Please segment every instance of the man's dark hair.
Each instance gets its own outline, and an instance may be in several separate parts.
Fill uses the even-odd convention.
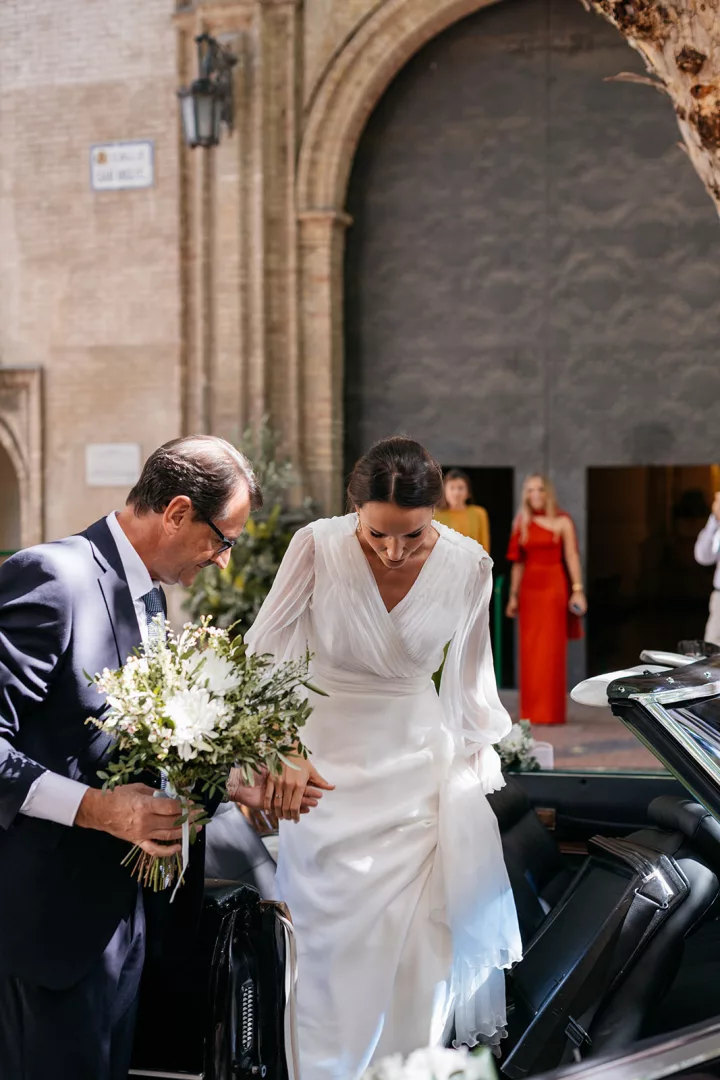
[[[374,501],[394,504],[402,508],[415,508],[434,507],[441,501],[443,493],[442,473],[440,467],[427,450],[418,442],[403,436],[397,436],[377,442],[356,464],[350,477],[347,492],[349,504],[352,509]]]
[[[228,442],[218,437],[206,435],[191,435],[172,440],[155,450],[146,461],[139,479],[127,497],[127,503],[139,516],[149,512],[162,513],[175,496],[185,496],[191,500],[195,517],[204,521],[222,520],[228,504],[239,484],[245,483],[249,490],[251,510],[259,510],[263,504],[262,492],[248,459]]]

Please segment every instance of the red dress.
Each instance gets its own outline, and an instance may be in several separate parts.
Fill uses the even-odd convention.
[[[568,619],[569,590],[562,537],[531,520],[525,544],[521,542],[519,529],[513,530],[508,547],[508,560],[522,563],[524,567],[519,593],[520,681],[520,719],[528,719],[534,724],[560,724],[566,721]]]

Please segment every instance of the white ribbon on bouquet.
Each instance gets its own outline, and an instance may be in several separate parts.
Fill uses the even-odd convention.
[[[189,863],[190,845],[190,825],[188,800],[180,796],[169,781],[165,773],[161,773],[161,789],[155,792],[155,797],[176,798],[180,800],[185,819],[182,823],[181,854],[182,868],[170,899],[171,904],[174,900],[178,889],[182,883]]]

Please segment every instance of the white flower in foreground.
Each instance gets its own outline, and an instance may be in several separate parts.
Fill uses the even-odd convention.
[[[209,740],[215,736],[220,720],[224,717],[225,707],[223,701],[211,700],[208,690],[181,690],[168,699],[165,706],[165,711],[175,726],[170,738],[171,745],[175,746],[181,759],[186,761],[196,757],[198,750],[210,750]]]
[[[453,1080],[495,1080],[496,1074],[490,1053],[486,1050],[479,1054],[469,1055],[466,1050],[453,1050],[435,1047],[415,1051],[404,1064],[399,1054],[385,1059],[372,1067],[364,1076],[363,1080]]]
[[[193,671],[199,670],[198,679],[198,685],[204,685],[211,693],[222,696],[236,689],[241,683],[241,676],[234,665],[227,658],[220,656],[213,648],[208,648],[189,661]]]

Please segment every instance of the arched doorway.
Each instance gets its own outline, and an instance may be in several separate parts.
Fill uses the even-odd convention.
[[[710,257],[719,229],[714,210],[685,155],[678,152],[675,118],[665,98],[604,80],[622,70],[642,71],[641,62],[615,30],[571,0],[506,0],[452,25],[423,48],[400,71],[375,109],[358,143],[345,206],[354,223],[348,231],[345,264],[345,463],[372,441],[392,431],[407,430],[428,444],[442,462],[477,468],[513,468],[516,476],[541,467],[551,473],[586,545],[588,470],[603,467],[708,465],[716,459],[714,403],[720,390],[720,371],[712,360],[720,346],[720,270]],[[571,679],[582,673],[582,655],[575,655]]]
[[[5,557],[6,553],[19,549],[21,545],[21,506],[20,489],[16,472],[13,462],[4,447],[0,443],[0,560]]]

